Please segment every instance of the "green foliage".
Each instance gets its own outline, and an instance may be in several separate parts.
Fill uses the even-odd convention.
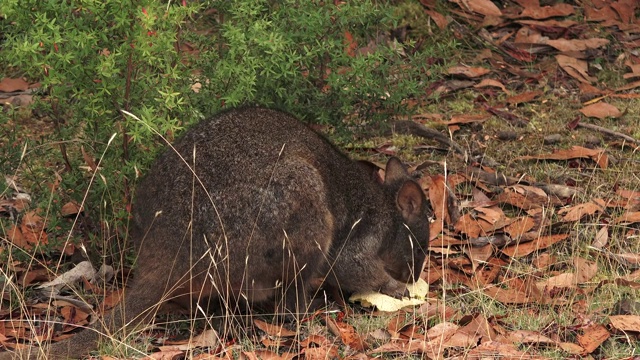
[[[194,67],[202,70],[202,90],[193,98],[202,112],[209,115],[223,105],[237,106],[246,103],[255,103],[287,110],[312,121],[339,125],[344,116],[357,111],[360,118],[365,120],[399,111],[402,100],[419,92],[422,78],[419,67],[408,70],[403,67],[408,60],[384,34],[393,25],[392,10],[371,0],[350,1],[335,7],[332,2],[287,0],[279,1],[254,1],[240,0],[217,4],[218,17],[208,23],[215,35],[208,34],[197,36],[192,32],[190,39],[203,46]],[[366,46],[370,40],[373,45],[369,54],[357,54],[357,49]]]
[[[20,71],[29,78],[42,84],[43,94],[37,107],[55,124],[55,150],[67,170],[60,185],[65,195],[79,202],[90,189],[86,207],[92,216],[120,227],[128,218],[121,213],[136,175],[151,163],[159,143],[156,133],[171,139],[187,126],[226,107],[255,104],[283,109],[315,122],[330,123],[343,130],[345,115],[354,115],[360,124],[404,111],[403,101],[421,92],[427,71],[422,66],[421,54],[407,56],[402,46],[386,35],[394,25],[393,10],[375,0],[354,0],[336,6],[333,2],[288,0],[275,1],[251,0],[161,2],[156,0],[118,1],[62,1],[8,0],[0,3],[0,14],[7,20],[0,23],[4,40],[0,48],[0,66]],[[100,169],[99,175],[88,169],[87,158],[95,159]],[[185,44],[197,50],[192,54],[181,50]],[[122,110],[135,114],[138,118],[126,116]],[[203,8],[216,10],[199,13]],[[55,199],[62,204],[66,199]]]
[[[189,70],[181,61],[181,54],[176,50],[177,34],[184,23],[198,8],[198,4],[186,6],[149,0],[129,2],[111,1],[11,1],[0,2],[0,13],[7,21],[0,22],[0,31],[5,36],[0,53],[2,65],[16,69],[32,80],[41,82],[44,93],[37,106],[55,125],[55,137],[49,146],[45,161],[51,163],[63,162],[68,171],[61,177],[60,191],[53,194],[37,193],[35,207],[54,211],[70,198],[77,201],[82,200],[86,191],[91,188],[87,209],[92,216],[99,214],[104,221],[116,220],[115,225],[119,228],[128,217],[118,217],[118,212],[104,209],[124,208],[125,186],[134,179],[140,164],[149,164],[154,152],[142,151],[154,146],[148,127],[120,112],[126,110],[140,114],[152,126],[166,134],[180,131],[182,117],[191,118],[191,109],[183,95],[190,90]],[[98,159],[102,171],[99,177],[82,169],[87,167],[86,158]],[[40,163],[21,173],[22,177],[47,172],[46,164]],[[17,171],[3,164],[5,174]],[[25,162],[36,162],[38,157],[26,158]],[[40,178],[39,182],[52,180],[52,176]],[[117,137],[111,144],[109,140],[115,132]],[[50,150],[63,157],[55,159]],[[37,165],[44,166],[44,171],[37,171]]]

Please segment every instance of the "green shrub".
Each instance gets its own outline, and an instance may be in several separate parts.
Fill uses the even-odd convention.
[[[358,111],[360,117],[366,119],[400,109],[402,100],[419,91],[420,71],[414,67],[411,72],[401,67],[406,63],[400,52],[384,40],[384,32],[392,26],[391,10],[370,0],[350,1],[337,6],[327,1],[284,0],[280,1],[236,1],[226,2],[227,7],[219,10],[218,22],[211,22],[214,36],[208,34],[194,38],[194,42],[207,45],[202,48],[196,67],[202,70],[203,87],[195,102],[208,115],[223,104],[236,105],[248,102],[283,108],[300,116],[314,121],[338,125],[344,116]],[[369,41],[375,44],[371,54],[359,55],[347,47],[365,47]]]
[[[425,72],[419,65],[420,61],[405,55],[401,46],[383,36],[393,25],[392,10],[373,0],[353,0],[336,6],[332,1],[250,0],[161,2],[154,0],[123,2],[115,0],[60,1],[6,0],[0,3],[0,13],[6,20],[0,22],[4,39],[0,46],[0,65],[19,71],[32,80],[41,81],[43,91],[39,108],[55,124],[56,132],[51,146],[60,149],[60,160],[71,174],[62,176],[60,198],[48,203],[64,203],[66,196],[80,201],[91,187],[86,207],[91,216],[119,228],[128,219],[124,210],[135,176],[151,162],[159,143],[155,131],[171,140],[181,129],[214,113],[224,107],[250,103],[285,109],[303,118],[344,128],[343,118],[349,114],[361,124],[405,111],[402,101],[420,92]],[[98,176],[92,171],[77,170],[88,167],[87,158],[100,160]],[[367,54],[358,54],[357,50],[369,44]],[[125,115],[121,109],[135,114],[141,121]],[[195,49],[193,53],[181,51],[187,45]]]

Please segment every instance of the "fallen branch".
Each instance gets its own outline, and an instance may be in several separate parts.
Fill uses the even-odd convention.
[[[632,143],[640,145],[640,140],[638,140],[632,137],[622,133],[618,132],[599,126],[591,124],[579,123],[578,122],[577,126],[593,130],[609,135],[622,138],[623,139]]]
[[[464,161],[468,162],[468,154],[462,147],[445,135],[436,130],[425,127],[425,126],[410,120],[401,120],[393,122],[393,130],[395,133],[412,135],[434,140],[448,147],[453,149],[464,157]]]

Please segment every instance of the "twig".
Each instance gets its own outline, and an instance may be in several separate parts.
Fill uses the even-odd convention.
[[[402,120],[393,122],[393,128],[394,132],[402,134],[408,134],[425,138],[434,140],[448,147],[453,149],[464,157],[466,163],[468,159],[467,152],[462,147],[445,135],[436,130],[424,126],[418,123],[408,120]]]
[[[640,146],[640,140],[638,140],[632,137],[622,133],[618,132],[599,126],[591,124],[582,123],[578,123],[577,126],[597,131],[605,134],[614,136],[619,137],[625,140],[635,144],[639,144]]]

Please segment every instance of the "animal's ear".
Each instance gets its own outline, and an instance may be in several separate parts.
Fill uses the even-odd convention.
[[[388,161],[386,165],[385,174],[385,184],[389,184],[393,183],[397,181],[405,180],[409,178],[409,174],[402,163],[399,159],[395,157],[391,157]]]
[[[410,223],[416,220],[421,216],[423,203],[425,199],[423,192],[418,183],[411,180],[406,180],[397,193],[396,202],[404,220]]]
[[[370,174],[371,179],[372,179],[377,183],[382,184],[383,180],[379,173],[380,167],[374,163],[364,160],[360,160],[356,162],[359,164],[358,165],[368,173]]]

